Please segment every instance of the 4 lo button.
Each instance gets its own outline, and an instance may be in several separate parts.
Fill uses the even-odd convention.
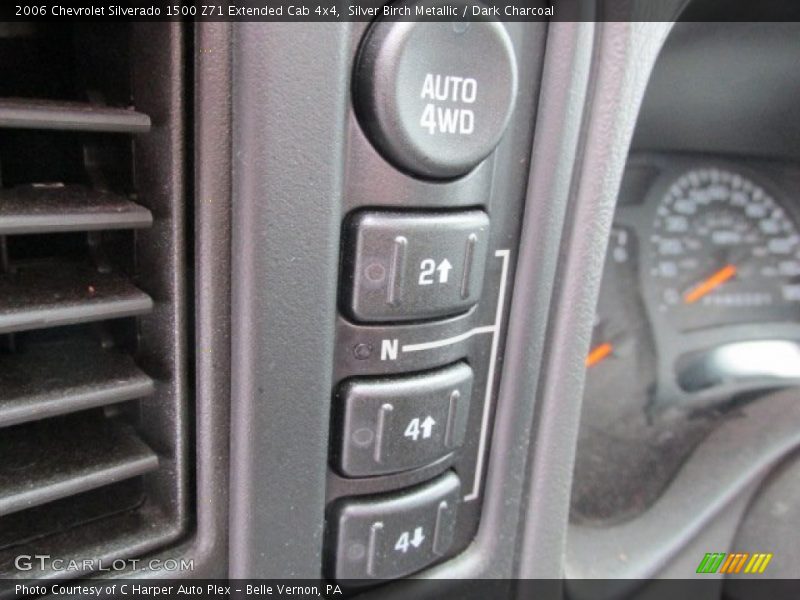
[[[460,479],[452,472],[448,472],[431,482],[409,490],[366,499],[346,499],[335,505],[329,518],[330,529],[329,548],[329,576],[338,581],[397,578],[413,573],[445,556],[452,545],[460,500]]]

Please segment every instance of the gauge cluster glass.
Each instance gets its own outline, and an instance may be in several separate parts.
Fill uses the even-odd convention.
[[[797,316],[800,305],[800,240],[794,215],[782,206],[760,185],[738,172],[716,167],[690,169],[677,177],[667,172],[666,192],[656,188],[654,217],[648,239],[648,265],[646,273],[653,283],[644,287],[652,292],[652,301],[659,312],[667,314],[673,326],[684,331],[730,323],[791,319]]]

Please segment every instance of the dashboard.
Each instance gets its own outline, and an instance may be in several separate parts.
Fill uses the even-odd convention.
[[[0,599],[19,581],[26,596],[81,589],[33,586],[73,578],[96,590],[111,578],[141,580],[142,596],[169,595],[159,583],[207,579],[190,594],[237,598],[271,595],[273,582],[307,582],[300,597],[531,598],[646,598],[660,580],[709,584],[707,598],[739,600],[780,594],[740,594],[730,582],[749,577],[795,579],[800,558],[800,205],[800,13],[784,23],[760,5],[737,17],[719,0],[620,1],[621,13],[500,21],[395,18],[402,10],[449,4],[451,0],[409,0],[385,5],[383,15],[357,0],[362,17],[194,19],[106,24],[79,20],[0,25],[0,431]],[[755,22],[717,22],[721,15]],[[454,0],[466,15],[471,1]]]

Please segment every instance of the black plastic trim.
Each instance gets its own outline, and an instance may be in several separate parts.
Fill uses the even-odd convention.
[[[194,344],[196,348],[193,387],[194,394],[193,419],[194,435],[190,440],[194,466],[186,493],[195,499],[195,511],[183,532],[164,522],[161,512],[150,510],[141,517],[161,524],[165,538],[174,540],[183,533],[179,543],[169,548],[158,550],[158,544],[140,545],[140,553],[150,552],[149,558],[163,561],[183,558],[194,561],[192,570],[164,572],[130,571],[114,573],[115,577],[221,578],[228,577],[228,514],[230,461],[230,380],[231,186],[231,53],[232,25],[228,23],[203,22],[195,25],[192,42],[194,61],[186,67],[194,76],[195,86],[187,99],[194,104],[194,153],[191,159],[194,170],[194,264]],[[121,518],[118,528],[130,525]]]
[[[4,460],[0,466],[0,516],[56,500],[156,470],[160,464],[156,454],[127,429],[110,424],[99,429],[85,426],[87,420],[73,417],[67,424],[49,422],[24,426],[15,430],[4,430],[0,444],[0,453],[7,458],[11,453],[3,448],[14,447],[15,460]],[[26,477],[22,480],[18,475],[20,465],[16,463],[20,456],[27,460]],[[43,438],[47,440],[46,444],[40,443]]]
[[[115,108],[90,104],[37,100],[0,99],[0,128],[16,128],[85,131],[119,133],[147,133],[151,126],[150,117],[146,114],[122,108]]]
[[[43,268],[21,268],[18,272],[0,274],[0,334],[146,314],[152,310],[153,302],[151,298],[135,286],[125,277],[119,274],[101,273],[94,268],[69,264],[57,265],[51,264]]]
[[[150,227],[153,221],[152,212],[121,195],[79,186],[31,186],[19,186],[8,190],[0,190],[0,235],[124,229]]]
[[[318,578],[321,572],[330,397],[332,382],[342,196],[343,147],[351,44],[349,23],[239,23],[234,31],[234,140],[233,339],[231,505],[231,577]]]
[[[27,350],[22,354],[12,354],[8,356],[0,356],[0,428],[95,407],[108,405],[149,395],[155,391],[155,382],[138,367],[129,355],[116,351],[105,350],[97,344],[73,342],[40,344]]]

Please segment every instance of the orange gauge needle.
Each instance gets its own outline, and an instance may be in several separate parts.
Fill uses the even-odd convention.
[[[694,303],[709,293],[735,276],[737,272],[736,266],[728,264],[703,281],[698,284],[684,295],[684,303],[689,304]]]
[[[586,361],[586,366],[591,367],[598,364],[611,355],[613,351],[613,347],[611,343],[602,343],[591,350],[588,355]]]

